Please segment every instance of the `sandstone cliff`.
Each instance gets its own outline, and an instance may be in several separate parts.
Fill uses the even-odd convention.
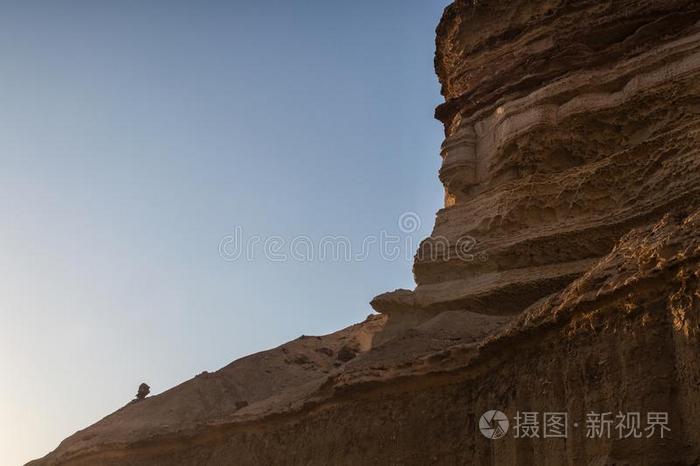
[[[433,234],[420,245],[413,267],[417,288],[384,293],[371,302],[378,313],[364,322],[324,337],[305,337],[233,363],[214,373],[205,373],[162,394],[129,405],[64,441],[56,450],[32,465],[269,465],[273,464],[482,465],[695,465],[700,460],[700,2],[684,0],[514,0],[509,2],[458,0],[447,8],[437,30],[436,67],[445,100],[435,113],[445,126],[440,179],[445,187],[445,208],[438,212]],[[485,438],[478,429],[481,413],[498,408],[512,418],[516,412],[567,412],[572,424],[566,438]],[[588,412],[667,412],[669,432],[647,438],[587,437],[584,423]]]

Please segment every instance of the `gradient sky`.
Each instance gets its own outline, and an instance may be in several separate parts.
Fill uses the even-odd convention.
[[[396,221],[403,212],[416,212],[423,222],[411,236],[417,241],[429,233],[443,194],[437,176],[442,130],[431,114],[441,99],[433,70],[434,30],[447,0],[280,1],[22,1],[3,3],[0,15],[0,287],[0,465],[15,466],[49,452],[65,437],[126,404],[145,380],[156,394],[205,370],[212,371],[243,355],[273,347],[302,334],[325,334],[364,319],[371,311],[367,301],[380,292],[413,285],[410,257],[386,261],[376,249],[365,261],[270,262],[259,252],[253,260],[225,261],[219,256],[219,243],[239,225],[247,236],[292,238],[304,234],[314,241],[326,235],[345,235],[359,248],[365,236],[400,232]]]

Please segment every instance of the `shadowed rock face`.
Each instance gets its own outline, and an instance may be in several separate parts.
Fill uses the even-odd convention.
[[[457,1],[446,9],[437,31],[436,67],[446,101],[435,113],[445,126],[440,178],[446,189],[445,208],[439,211],[432,235],[421,244],[413,266],[417,288],[381,294],[371,302],[380,315],[328,336],[302,338],[235,362],[212,374],[203,374],[164,393],[127,406],[65,440],[56,450],[32,465],[262,465],[279,464],[534,465],[696,465],[700,457],[700,3],[680,0]],[[500,440],[487,440],[478,430],[482,412],[499,408],[512,419],[518,411],[568,412],[569,438],[515,438],[510,431]],[[614,427],[610,438],[586,438],[586,414],[590,412],[667,412],[669,431],[664,438],[620,438]]]

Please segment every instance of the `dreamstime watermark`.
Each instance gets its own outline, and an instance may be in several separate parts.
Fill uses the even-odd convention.
[[[479,245],[476,239],[466,234],[454,240],[441,236],[432,236],[422,241],[416,235],[422,224],[419,215],[413,212],[405,212],[400,215],[397,222],[398,232],[385,230],[353,239],[345,235],[327,235],[317,238],[306,235],[299,235],[289,238],[277,235],[264,236],[256,234],[247,235],[242,225],[237,226],[219,242],[219,254],[222,259],[229,262],[257,260],[261,257],[272,262],[294,261],[299,262],[362,262],[376,256],[385,261],[408,260],[439,262],[456,261],[471,263],[488,261],[488,254]]]
[[[668,412],[597,412],[591,411],[586,414],[584,422],[569,422],[569,416],[567,412],[551,412],[517,411],[512,420],[512,436],[517,439],[532,438],[568,438],[571,430],[581,429],[586,439],[609,439],[614,438],[621,439],[664,438],[670,432]],[[511,421],[506,414],[498,410],[489,410],[482,414],[479,420],[478,427],[483,436],[491,440],[499,439],[505,436],[511,425]]]

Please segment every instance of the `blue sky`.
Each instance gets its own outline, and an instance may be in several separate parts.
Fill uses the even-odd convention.
[[[434,30],[447,0],[315,1],[28,1],[3,3],[0,19],[0,268],[0,366],[4,382],[0,386],[0,465],[16,465],[49,452],[63,438],[127,403],[144,380],[156,394],[205,370],[214,370],[243,355],[272,347],[303,334],[325,334],[364,319],[371,311],[367,301],[380,292],[413,285],[410,259],[387,260],[371,249],[367,260],[268,261],[259,250],[251,260],[225,261],[219,254],[220,241],[240,226],[245,236],[292,238],[302,235],[317,243],[325,234],[348,237],[354,251],[368,235],[401,234],[396,221],[403,212],[416,212],[422,224],[410,234],[414,245],[429,233],[443,194],[437,176],[442,129],[431,115],[441,99],[433,70]]]

